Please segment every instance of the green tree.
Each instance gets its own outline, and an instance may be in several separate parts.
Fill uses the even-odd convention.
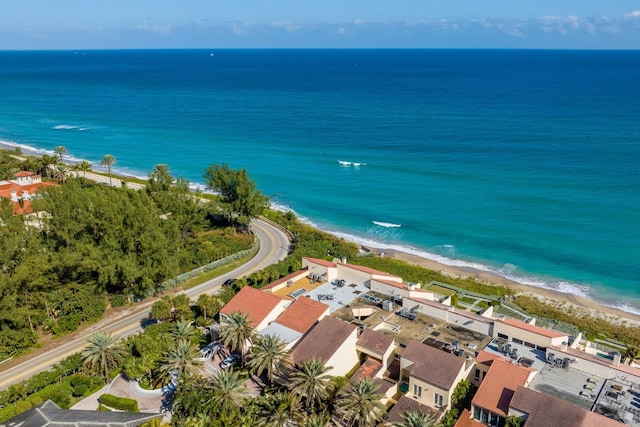
[[[459,382],[456,386],[451,396],[452,408],[458,409],[458,413],[461,413],[465,408],[470,409],[471,402],[474,396],[476,391],[476,387],[468,380],[464,379]]]
[[[92,163],[89,162],[85,160],[83,160],[83,161],[77,164],[76,164],[74,168],[78,171],[84,172],[83,173],[83,177],[86,178],[86,172],[90,171],[92,167]]]
[[[179,320],[174,323],[171,327],[170,332],[171,336],[177,341],[183,340],[186,341],[191,341],[195,334],[196,330],[193,326],[193,322],[186,320]]]
[[[352,385],[351,391],[340,395],[337,404],[337,412],[348,425],[358,427],[374,427],[381,421],[385,414],[384,406],[381,401],[382,396],[378,391],[378,386],[369,378],[365,378]]]
[[[175,374],[181,378],[188,377],[192,377],[198,374],[201,366],[202,362],[199,358],[201,354],[197,346],[186,340],[179,340],[176,344],[170,351],[160,358],[159,363],[159,369],[165,379]]]
[[[93,368],[99,368],[106,382],[108,379],[108,372],[110,368],[114,368],[122,360],[126,353],[124,349],[120,344],[117,339],[106,332],[101,331],[93,335],[88,341],[88,346],[82,351],[83,360],[84,364],[88,365]]]
[[[626,363],[630,366],[633,362],[639,358],[640,358],[640,347],[636,344],[627,344],[626,347],[623,352],[623,355],[626,360]]]
[[[257,418],[255,424],[258,427],[288,427],[294,425],[299,425],[299,421],[303,419],[300,402],[287,392],[277,391],[279,392],[262,397],[258,402]]]
[[[154,319],[161,321],[167,320],[171,318],[172,314],[172,306],[171,302],[166,299],[165,297],[154,302],[151,308],[150,316]]]
[[[273,384],[273,377],[274,373],[280,373],[288,364],[288,360],[289,352],[285,349],[286,343],[276,335],[262,335],[251,348],[248,364],[249,368],[258,376],[266,372],[267,377],[269,384]]]
[[[236,311],[231,313],[228,317],[221,322],[221,328],[220,335],[224,344],[240,354],[243,362],[248,346],[254,341],[255,333],[255,329],[251,324],[248,317],[248,313]]]
[[[63,157],[66,153],[67,155],[67,150],[65,146],[56,146],[54,149],[54,153],[58,155],[59,157],[59,161],[61,162],[63,161]]]
[[[198,298],[196,306],[202,311],[204,318],[205,322],[208,317],[213,317],[219,312],[223,305],[222,301],[219,297],[211,295],[205,294],[201,294]]]
[[[526,421],[522,418],[515,416],[508,416],[505,421],[505,427],[520,427],[524,425]]]
[[[305,399],[306,408],[311,409],[320,406],[323,401],[329,397],[328,385],[331,378],[327,373],[331,368],[326,366],[324,362],[316,358],[312,358],[302,362],[296,366],[296,369],[291,376],[291,380],[288,387],[293,394]]]
[[[176,295],[172,298],[172,302],[174,310],[174,316],[176,319],[183,320],[187,318],[191,317],[192,313],[191,308],[191,301],[189,297],[185,294],[181,293]]]
[[[112,168],[116,163],[116,159],[113,155],[109,154],[105,154],[100,161],[100,165],[106,167],[108,171],[109,177],[109,183],[110,187],[112,186],[111,173]]]
[[[232,414],[238,413],[244,402],[250,395],[243,381],[237,372],[232,369],[220,371],[211,381],[211,386],[214,391],[211,401],[217,409],[218,413],[228,417]]]
[[[329,427],[330,417],[328,413],[324,412],[316,413],[314,412],[308,415],[304,414],[304,419],[300,423],[300,427]]]
[[[247,225],[251,219],[261,214],[269,205],[269,198],[257,190],[255,182],[250,179],[246,169],[236,170],[230,169],[227,164],[221,165],[210,165],[206,170],[204,176],[205,182],[208,187],[218,192],[227,209],[227,218],[231,221],[243,225]]]
[[[400,427],[437,427],[437,422],[433,414],[429,413],[422,412],[416,409],[409,409],[401,415],[403,421],[394,424],[395,426]]]

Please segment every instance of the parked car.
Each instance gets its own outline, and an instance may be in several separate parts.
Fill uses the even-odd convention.
[[[201,350],[202,358],[205,359],[209,359],[213,357],[222,349],[222,345],[218,342],[212,342]]]
[[[236,354],[232,354],[220,363],[220,367],[223,369],[228,369],[235,365],[239,362],[240,358],[240,356]]]
[[[236,282],[236,279],[229,279],[224,282],[223,282],[222,286],[225,287],[229,286]]]

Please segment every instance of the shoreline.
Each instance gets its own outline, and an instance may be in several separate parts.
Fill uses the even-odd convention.
[[[382,247],[366,246],[377,252],[384,252],[385,256],[442,273],[454,277],[467,277],[475,279],[483,283],[495,285],[502,285],[516,290],[519,295],[533,296],[545,302],[553,304],[568,304],[580,310],[587,310],[591,316],[603,318],[615,324],[626,320],[629,324],[640,325],[640,315],[602,304],[596,301],[579,296],[550,289],[523,284],[489,271],[480,270],[470,267],[458,267],[440,263],[434,260],[398,250]]]
[[[586,310],[585,314],[603,318],[614,323],[625,320],[640,326],[640,314],[635,313],[612,307],[588,298],[543,287],[535,286],[521,283],[503,276],[495,272],[470,266],[459,266],[447,264],[397,248],[391,248],[380,242],[358,242],[357,236],[346,236],[341,233],[324,230],[312,223],[303,221],[320,230],[379,252],[384,252],[387,256],[445,274],[454,277],[470,277],[487,284],[503,285],[516,290],[518,294],[534,296],[546,302],[554,304],[568,304],[582,310]],[[41,156],[47,153],[51,154],[50,150],[37,148],[0,139],[0,149],[12,150],[18,147],[24,155]],[[109,185],[109,177],[87,171],[87,179]],[[68,156],[64,163],[72,165],[82,160]],[[125,180],[128,176],[117,171],[111,171],[113,175]],[[113,178],[114,186],[121,186],[121,181],[117,178]],[[140,184],[128,183],[129,188],[139,188]],[[97,171],[102,172],[99,166]],[[272,209],[283,210],[276,208],[272,207]]]

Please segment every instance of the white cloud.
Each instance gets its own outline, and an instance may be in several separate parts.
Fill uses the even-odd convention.
[[[293,33],[291,32],[296,32],[301,30],[305,27],[302,24],[296,23],[289,21],[276,21],[271,23],[270,22],[270,26],[283,29],[288,32]]]
[[[625,19],[636,19],[640,18],[640,10],[635,10],[633,11],[632,11],[623,15]]]

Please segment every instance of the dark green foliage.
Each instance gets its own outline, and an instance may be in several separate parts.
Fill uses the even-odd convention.
[[[104,394],[99,397],[99,401],[101,405],[104,405],[114,409],[132,412],[139,412],[138,403],[136,400],[132,399],[118,397],[108,394]]]

